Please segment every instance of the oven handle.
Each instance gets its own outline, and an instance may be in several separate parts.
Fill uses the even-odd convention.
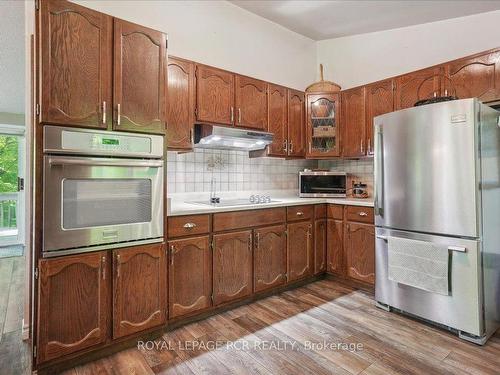
[[[163,167],[163,160],[141,160],[119,159],[108,159],[110,158],[102,159],[73,158],[67,157],[49,157],[49,165],[74,165],[97,166],[111,166],[134,167]]]

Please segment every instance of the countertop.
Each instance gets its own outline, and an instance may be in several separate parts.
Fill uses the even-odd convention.
[[[261,209],[311,204],[320,204],[324,203],[359,206],[373,207],[374,203],[372,198],[361,199],[357,198],[301,198],[294,194],[280,192],[277,194],[270,194],[272,198],[275,202],[263,204],[253,204],[219,207],[189,203],[190,201],[203,200],[208,200],[208,196],[201,198],[200,194],[182,194],[170,196],[168,208],[167,212],[167,216],[175,216],[214,213],[222,212],[237,211]],[[250,194],[246,195],[239,192],[233,194],[226,192],[220,199],[236,198],[248,197]]]

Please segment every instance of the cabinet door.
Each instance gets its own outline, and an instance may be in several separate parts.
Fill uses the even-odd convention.
[[[38,331],[38,363],[44,362],[105,342],[107,337],[109,313],[108,294],[110,284],[106,252],[96,252],[87,254],[40,260],[39,266],[39,289],[38,304],[39,308]]]
[[[114,129],[117,130],[163,134],[165,130],[166,86],[166,36],[161,32],[115,18],[114,23],[114,109],[115,113],[114,120]]]
[[[268,146],[268,155],[273,156],[286,156],[287,154],[287,93],[285,88],[280,86],[270,84],[268,87],[268,124],[267,131],[274,134],[274,136],[272,144]]]
[[[288,142],[288,155],[294,157],[305,156],[305,146],[306,142],[305,129],[305,122],[304,93],[294,90],[288,89]]]
[[[203,236],[171,241],[168,244],[170,251],[169,282],[169,317],[173,318],[207,308],[211,305],[212,281],[212,264],[211,253],[209,243],[209,236]]]
[[[235,82],[235,109],[236,107],[235,120],[236,126],[247,128],[252,128],[260,130],[265,130],[267,127],[267,83],[265,82],[244,76],[236,75]]]
[[[112,17],[84,7],[65,1],[59,1],[47,0],[40,3],[40,23],[41,111],[40,121],[44,123],[60,124],[66,126],[79,126],[97,128],[106,128],[111,119],[111,111],[112,37]]]
[[[243,231],[224,234],[217,234],[213,236],[214,249],[213,256],[213,303],[216,305],[243,297],[252,293],[252,230]]]
[[[311,275],[313,271],[312,234],[312,223],[308,221],[300,222],[288,224],[287,229],[288,233],[287,240],[288,281],[292,281]]]
[[[307,157],[317,157],[321,158],[325,157],[340,156],[340,131],[339,126],[340,102],[340,98],[339,94],[307,94],[307,101],[306,129],[307,133]]]
[[[154,244],[127,248],[114,251],[113,308],[113,337],[117,338],[125,336],[163,324],[166,319],[166,276],[167,270],[165,260],[165,253],[163,244]]]
[[[166,109],[167,131],[166,129],[167,148],[172,149],[179,150],[192,148],[192,142],[195,106],[195,79],[194,72],[195,66],[193,62],[172,57],[168,57],[168,93]]]
[[[326,228],[327,224],[327,220],[325,219],[315,220],[314,237],[314,274],[319,274],[326,271],[326,254],[327,236],[327,232]]]
[[[347,90],[342,93],[342,109],[341,113],[342,123],[342,130],[343,134],[342,139],[342,155],[345,157],[355,157],[364,156],[367,150],[366,139],[366,132],[365,96],[365,87],[355,88],[356,89]]]
[[[344,275],[344,250],[343,237],[344,233],[343,226],[343,220],[338,220],[328,219],[327,224],[327,271],[333,273],[340,275]]]
[[[344,238],[345,242],[345,252],[347,259],[347,275],[352,278],[361,281],[372,284],[375,282],[375,235],[374,226],[370,224],[346,223],[346,229]]]
[[[451,94],[455,93],[460,99],[476,97],[484,102],[500,100],[500,50],[471,58],[456,60],[446,64],[446,75],[450,78],[450,82],[445,82],[447,93]]]
[[[444,71],[440,67],[436,68],[431,68],[410,73],[396,78],[396,110],[413,107],[416,102],[423,99],[428,99],[441,94],[441,82],[440,75],[444,74]]]
[[[373,134],[374,127],[373,122],[374,117],[394,111],[394,81],[390,79],[388,80],[382,81],[366,86],[366,139],[367,155],[373,155],[373,147],[374,143]]]
[[[234,75],[226,71],[201,65],[196,65],[196,116],[198,121],[211,123],[233,125],[234,123]]]
[[[286,225],[279,225],[255,230],[254,241],[255,245],[254,258],[254,291],[256,292],[284,284],[286,280]]]

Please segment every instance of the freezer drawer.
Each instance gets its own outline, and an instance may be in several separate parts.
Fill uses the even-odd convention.
[[[481,312],[482,308],[480,265],[480,241],[413,233],[382,228],[376,228],[376,278],[375,299],[379,302],[431,321],[451,327],[457,330],[478,336],[484,335],[484,324]],[[449,246],[463,251],[449,251],[449,264],[450,292],[448,296],[429,292],[413,287],[397,283],[388,279],[388,236],[424,241]]]

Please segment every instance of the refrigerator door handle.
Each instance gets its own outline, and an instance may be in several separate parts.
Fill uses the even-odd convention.
[[[385,241],[389,240],[388,239],[388,237],[383,235],[376,235],[376,238],[381,239]]]
[[[376,134],[375,147],[377,151],[377,155],[375,155],[375,165],[374,163],[375,170],[376,184],[374,208],[375,215],[383,216],[383,203],[384,199],[383,192],[384,187],[383,178],[384,173],[383,166],[383,134],[382,130],[381,125],[375,127]]]

